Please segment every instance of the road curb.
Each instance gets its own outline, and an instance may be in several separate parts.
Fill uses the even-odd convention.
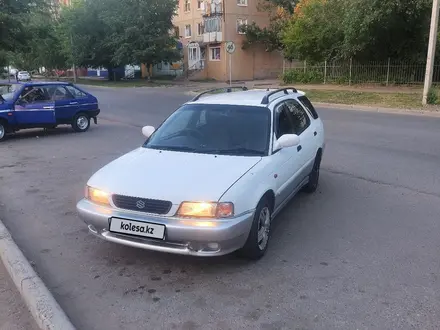
[[[357,111],[364,111],[369,112],[388,113],[403,114],[414,115],[423,115],[435,117],[440,117],[440,111],[417,109],[391,108],[359,105],[352,105],[331,103],[317,102],[313,102],[314,106],[332,109],[350,110]]]
[[[38,327],[42,330],[75,330],[75,328],[43,282],[37,274],[14,241],[8,230],[0,219],[0,256],[4,265],[36,322]]]

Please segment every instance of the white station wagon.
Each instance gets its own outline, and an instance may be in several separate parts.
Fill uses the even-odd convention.
[[[311,194],[317,189],[320,165],[325,145],[323,124],[312,104],[304,94],[293,88],[285,88],[277,90],[248,90],[244,87],[234,92],[231,88],[204,92],[183,105],[165,120],[156,130],[150,126],[143,127],[142,132],[148,138],[142,146],[113,161],[94,174],[87,183],[85,197],[77,205],[78,214],[88,226],[90,232],[108,241],[144,249],[195,256],[217,256],[227,254],[238,250],[243,256],[254,259],[262,257],[268,248],[272,220],[296,193],[302,190]]]

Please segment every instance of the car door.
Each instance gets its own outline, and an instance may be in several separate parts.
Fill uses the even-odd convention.
[[[303,107],[304,108],[305,108],[311,118],[311,127],[313,131],[315,148],[317,150],[322,147],[322,146],[324,142],[324,128],[322,123],[316,110],[308,98],[304,95],[299,97],[298,96],[298,100]]]
[[[316,152],[315,135],[315,131],[308,113],[298,101],[294,99],[286,100],[286,105],[290,112],[293,122],[294,130],[293,128],[294,133],[300,137],[300,144],[298,147],[298,156],[296,160],[299,166],[298,185],[307,176],[309,175],[312,169]]]
[[[57,123],[70,123],[72,119],[79,110],[79,105],[72,94],[62,85],[54,85],[49,88],[50,90],[51,98],[55,103],[55,115]]]
[[[299,157],[299,152],[301,148],[296,147],[284,148],[277,150],[273,150],[271,157],[273,161],[274,171],[274,177],[276,174],[276,194],[275,209],[277,207],[288,199],[296,189],[299,183],[299,179],[297,177],[301,167],[301,163],[297,161]],[[286,103],[288,101],[282,101],[275,106],[274,110],[273,141],[275,141],[285,134],[294,134],[294,128],[292,115]]]
[[[71,102],[78,105],[78,110],[87,112],[89,111],[93,111],[98,109],[98,103],[97,103],[95,98],[92,96],[82,91],[76,87],[71,85],[65,85],[66,88],[74,98],[75,99]]]
[[[45,86],[26,86],[22,91],[14,105],[14,114],[17,125],[24,126],[37,127],[41,125],[54,124],[55,122],[55,102],[51,100],[49,95]]]

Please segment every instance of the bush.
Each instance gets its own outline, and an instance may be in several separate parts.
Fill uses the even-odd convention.
[[[304,69],[292,69],[285,71],[281,78],[284,83],[286,84],[297,83],[301,83],[305,84],[310,83],[323,83],[324,81],[324,77],[323,73],[317,70],[312,69],[306,70],[304,73]]]
[[[427,96],[427,103],[433,105],[438,103],[438,96],[437,92],[434,88],[430,88],[430,89]]]

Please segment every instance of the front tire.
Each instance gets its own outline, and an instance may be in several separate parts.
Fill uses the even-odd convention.
[[[264,256],[267,250],[269,243],[270,237],[271,231],[270,233],[272,218],[272,209],[271,204],[268,198],[263,198],[259,203],[255,211],[252,226],[247,240],[243,248],[238,251],[239,255],[243,257],[248,259],[257,260]]]
[[[80,113],[74,117],[72,124],[72,128],[77,132],[84,132],[88,130],[90,126],[90,119],[87,115],[83,114]]]

